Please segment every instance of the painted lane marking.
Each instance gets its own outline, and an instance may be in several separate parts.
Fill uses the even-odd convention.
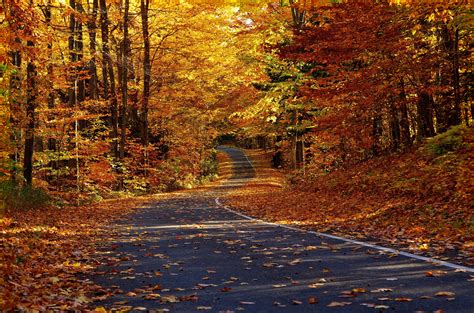
[[[443,266],[451,268],[462,271],[474,273],[474,268],[469,267],[440,260],[433,258],[421,256],[391,248],[376,245],[360,241],[319,232],[307,230],[302,229],[290,226],[269,222],[254,218],[233,210],[228,207],[224,205],[220,202],[219,198],[215,198],[215,203],[226,210],[245,219],[271,226],[278,227],[300,232],[312,234],[318,236],[346,242],[374,249],[388,253],[391,253],[426,262],[431,263],[437,266]]]
[[[233,210],[221,203],[219,197],[215,198],[215,203],[226,210],[245,219],[267,225],[277,227],[285,228],[290,230],[312,234],[320,237],[324,237],[349,243],[374,249],[388,253],[399,255],[434,264],[432,265],[443,266],[457,270],[474,273],[474,268],[453,263],[429,257],[425,257],[402,251],[391,248],[376,245],[360,241],[315,231],[306,230],[290,226],[269,222],[254,218]],[[243,152],[248,162],[254,170],[256,173],[256,171],[252,163],[244,152]]]

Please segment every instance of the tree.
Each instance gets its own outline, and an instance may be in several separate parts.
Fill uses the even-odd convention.
[[[125,0],[124,10],[123,17],[123,39],[121,43],[121,47],[120,51],[121,55],[121,68],[120,79],[122,100],[120,109],[121,133],[119,151],[119,158],[122,160],[125,156],[126,135],[127,127],[127,117],[128,95],[128,69],[129,39],[129,0]]]
[[[142,99],[141,122],[141,138],[142,144],[144,148],[145,158],[145,162],[144,166],[147,168],[148,164],[148,111],[150,94],[151,72],[150,46],[149,27],[148,20],[149,4],[149,0],[140,0],[140,7],[142,23],[143,49],[143,92]]]
[[[32,185],[33,157],[34,149],[35,127],[36,120],[35,111],[37,104],[37,93],[36,78],[37,74],[33,59],[34,55],[34,47],[35,45],[33,41],[34,36],[30,25],[28,25],[24,33],[31,38],[27,42],[27,46],[29,49],[28,53],[27,74],[26,82],[27,84],[26,115],[25,145],[24,152],[24,162],[23,166],[24,170],[24,177],[27,185]],[[30,0],[29,4],[31,9],[34,1]]]

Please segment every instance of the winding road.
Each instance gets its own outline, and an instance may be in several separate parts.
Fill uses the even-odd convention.
[[[104,242],[98,258],[103,264],[89,279],[109,290],[114,295],[93,305],[99,307],[125,309],[134,311],[183,312],[373,312],[474,312],[474,269],[435,264],[361,243],[342,240],[321,234],[283,227],[249,218],[221,205],[218,199],[255,176],[255,170],[243,151],[237,148],[221,147],[232,159],[234,170],[233,176],[216,188],[175,194],[143,209],[137,210],[126,219],[110,227],[110,241]]]

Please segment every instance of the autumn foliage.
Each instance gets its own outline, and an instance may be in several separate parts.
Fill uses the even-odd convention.
[[[382,239],[385,244],[390,244],[400,248],[408,248],[415,252],[426,252],[439,257],[448,254],[470,264],[474,262],[473,216],[471,207],[474,184],[472,179],[473,139],[473,129],[460,128],[450,132],[449,136],[439,136],[432,139],[421,147],[405,152],[373,159],[346,169],[337,170],[327,175],[310,178],[293,177],[293,184],[287,186],[267,183],[278,179],[279,175],[269,169],[270,158],[268,154],[249,152],[253,160],[257,160],[259,175],[238,192],[228,198],[228,203],[244,212],[264,219],[311,229],[361,238],[368,237]]]
[[[0,305],[12,310],[83,309],[92,298],[102,296],[101,289],[77,278],[94,265],[94,243],[105,233],[98,228],[125,214],[138,199],[121,202],[104,202],[96,207],[83,204],[106,199],[195,187],[218,176],[229,177],[228,158],[215,150],[223,141],[261,150],[256,158],[257,178],[228,199],[229,203],[258,217],[356,236],[374,236],[433,254],[460,249],[460,260],[472,263],[473,126],[472,69],[472,5],[467,1],[390,0],[386,1],[255,1],[47,0],[3,0],[0,9],[0,231]]]

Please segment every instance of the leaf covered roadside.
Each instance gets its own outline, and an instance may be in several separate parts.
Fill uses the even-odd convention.
[[[77,207],[58,208],[54,207],[7,213],[5,217],[0,219],[0,308],[5,311],[16,309],[23,310],[64,310],[85,308],[93,298],[91,295],[99,296],[102,289],[85,279],[81,280],[81,275],[96,267],[99,263],[94,257],[95,243],[102,238],[111,236],[110,230],[104,227],[108,223],[123,217],[132,210],[148,202],[151,198],[139,197],[104,201],[96,204]]]
[[[228,197],[227,203],[249,215],[285,224],[291,224],[320,231],[337,233],[358,238],[366,237],[382,239],[388,244],[405,247],[417,253],[422,252],[441,257],[448,255],[468,264],[474,264],[474,216],[472,207],[474,190],[473,170],[474,131],[471,127],[462,132],[463,142],[454,149],[439,149],[446,146],[447,138],[435,137],[416,149],[403,153],[386,156],[360,163],[349,168],[343,168],[328,174],[317,176],[309,180],[307,176],[287,188],[280,188],[267,184],[259,184],[259,177],[238,192]],[[256,153],[249,151],[251,157],[262,164],[263,152]],[[267,168],[257,167],[258,172],[266,171],[267,181],[269,174],[269,158],[272,153],[267,153]],[[273,170],[275,178],[281,174]]]

